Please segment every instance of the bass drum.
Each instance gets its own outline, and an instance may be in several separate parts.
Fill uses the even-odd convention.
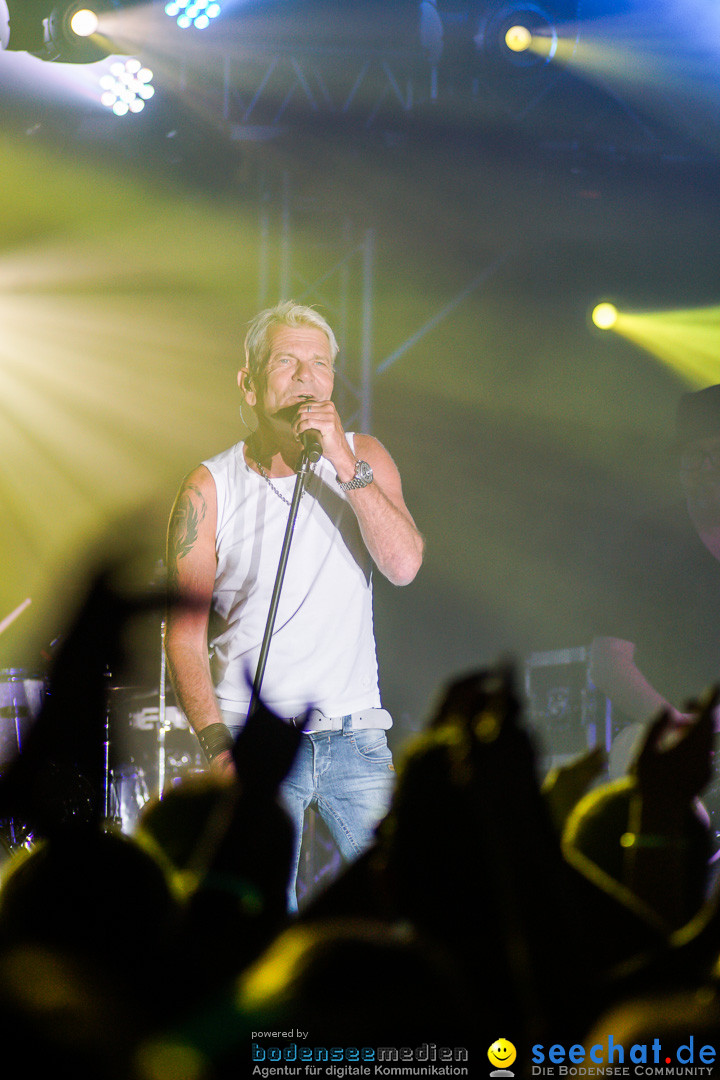
[[[143,809],[148,802],[159,795],[158,775],[157,771],[147,771],[133,765],[127,765],[112,771],[110,785],[110,817],[118,823],[123,833],[131,836],[134,832]],[[206,769],[192,765],[186,761],[177,762],[172,759],[166,762],[164,794],[188,776],[202,775]]]
[[[144,771],[132,765],[119,767],[111,772],[110,801],[110,818],[120,824],[121,831],[130,836],[134,831],[142,808],[150,800],[150,790]]]
[[[181,710],[175,704],[167,704],[164,711],[164,732],[160,729],[159,691],[145,692],[138,690],[115,697],[111,704],[111,731],[110,814],[120,825],[122,831],[130,835],[135,829],[142,809],[149,800],[160,795],[160,775],[164,774],[163,793],[189,775],[196,775],[205,771],[205,761],[198,740]]]

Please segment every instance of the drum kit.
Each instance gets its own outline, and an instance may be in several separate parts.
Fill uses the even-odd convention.
[[[148,691],[135,687],[113,687],[109,695],[108,724],[110,753],[106,773],[106,817],[118,824],[123,832],[133,833],[142,808],[151,799],[161,797],[185,776],[205,772],[204,758],[198,741],[182,711],[156,689]]]
[[[164,651],[161,647],[160,684],[150,689],[139,686],[116,685],[111,672],[106,671],[107,682],[104,751],[103,801],[105,820],[130,835],[135,829],[141,810],[153,798],[159,799],[185,776],[205,772],[204,758],[198,740],[166,684]],[[23,751],[28,736],[52,689],[52,680],[45,674],[20,668],[0,668],[0,778]],[[31,848],[35,841],[31,831],[24,823],[12,818],[1,818],[0,823],[0,864],[20,848]]]

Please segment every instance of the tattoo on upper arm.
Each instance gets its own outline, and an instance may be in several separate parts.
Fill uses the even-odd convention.
[[[205,517],[207,509],[205,499],[201,491],[196,485],[188,484],[181,490],[172,511],[168,533],[168,555],[167,559],[169,582],[173,586],[177,584],[179,561],[192,550],[198,539],[200,525]]]

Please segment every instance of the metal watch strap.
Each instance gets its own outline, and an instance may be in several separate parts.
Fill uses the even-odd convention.
[[[373,472],[371,466],[365,461],[358,459],[355,463],[355,475],[350,481],[344,482],[337,478],[337,482],[340,488],[344,491],[348,491],[362,488],[370,484],[373,480]]]

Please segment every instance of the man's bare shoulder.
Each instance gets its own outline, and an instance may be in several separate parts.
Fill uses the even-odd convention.
[[[371,465],[377,462],[386,462],[393,463],[393,460],[389,452],[381,442],[375,437],[367,434],[359,433],[355,433],[353,437],[354,446],[354,450],[357,457],[368,460]]]
[[[214,545],[214,537],[217,500],[214,479],[205,465],[199,465],[188,473],[181,485],[172,510],[168,529],[167,548],[167,564],[171,584],[177,585],[183,565],[189,565],[199,555],[209,551]]]
[[[194,492],[204,495],[206,498],[209,493],[215,494],[215,480],[209,468],[203,464],[199,464],[188,473],[184,478],[179,489],[180,493],[187,492]]]

